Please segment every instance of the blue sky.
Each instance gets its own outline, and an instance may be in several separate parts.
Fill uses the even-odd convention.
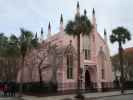
[[[0,32],[4,32],[5,33],[9,36],[9,35],[14,34],[19,35],[20,32],[19,29],[21,27],[25,28],[34,32],[40,32],[41,27],[45,28],[44,29],[45,37],[47,34],[47,28],[49,20],[51,22],[52,32],[53,34],[59,31],[59,22],[61,13],[63,14],[64,20],[64,24],[66,24],[68,20],[73,19],[76,10],[76,6],[77,0],[0,0]],[[111,30],[117,27],[118,26],[123,26],[129,29],[130,32],[133,33],[133,15],[132,11],[133,7],[133,1],[131,0],[79,0],[81,10],[81,14],[85,8],[87,10],[87,14],[91,21],[92,17],[92,9],[95,8],[98,28],[98,32],[103,36],[103,31],[105,27],[109,35],[111,34]],[[111,45],[109,42],[109,46],[111,53],[111,54],[115,54],[117,51],[117,44]],[[133,40],[124,45],[124,48],[133,46]],[[133,39],[133,35],[132,33],[132,37]]]

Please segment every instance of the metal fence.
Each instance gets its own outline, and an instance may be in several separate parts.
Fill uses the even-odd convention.
[[[50,83],[42,83],[41,87],[39,82],[34,83],[36,82],[33,83],[24,83],[23,86],[23,92],[39,93],[40,92],[44,93],[48,94],[46,93],[52,93],[54,94],[61,93],[59,94],[64,93],[74,93],[77,89],[77,83],[75,82],[71,82],[61,83],[55,84],[57,85]],[[102,88],[101,86],[101,91],[105,91],[120,90],[120,83],[119,81],[116,81],[112,82],[102,82],[101,84]],[[92,81],[88,87],[83,86],[82,85],[80,89],[84,92],[97,92],[98,88],[97,83],[93,82]],[[133,88],[133,81],[125,81],[124,84],[124,89],[129,90],[129,89],[132,90]],[[19,89],[19,85],[21,84],[14,83],[16,84],[12,84],[12,87],[14,85],[15,90],[17,93]],[[9,87],[11,84],[9,83],[8,83]],[[1,83],[4,84],[8,84],[6,83]]]

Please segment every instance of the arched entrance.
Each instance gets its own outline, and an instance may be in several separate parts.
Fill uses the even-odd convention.
[[[91,80],[90,73],[87,69],[86,71],[85,74],[85,89],[90,89],[91,85]]]

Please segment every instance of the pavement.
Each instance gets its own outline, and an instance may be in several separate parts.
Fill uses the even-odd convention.
[[[117,100],[117,98],[115,99],[113,98],[118,97],[118,100],[131,100],[133,99],[124,99],[124,97],[126,98],[127,95],[127,98],[133,98],[133,90],[128,90],[127,92],[126,90],[124,94],[126,95],[121,95],[120,91],[105,92],[88,93],[84,93],[84,95],[86,99],[87,100],[108,100],[107,98],[112,98],[110,99],[109,100]],[[70,95],[65,95],[53,96],[41,97],[31,96],[25,95],[21,97],[0,97],[0,100],[73,100],[75,96],[75,94],[68,94]],[[121,96],[123,99],[120,99]],[[131,97],[130,95],[131,93]]]
[[[23,96],[22,99],[27,100],[65,100],[66,98],[69,99],[74,99],[75,94],[74,96],[74,94],[69,94],[71,95],[66,95],[54,96],[42,97],[28,96]],[[84,94],[85,98],[90,99],[88,98],[93,99],[94,99],[106,97],[116,96],[120,96],[121,95],[120,91],[114,91],[112,92],[104,92],[90,93],[86,93]],[[124,94],[126,95],[129,94],[133,94],[133,90],[128,90],[127,92],[126,90]]]

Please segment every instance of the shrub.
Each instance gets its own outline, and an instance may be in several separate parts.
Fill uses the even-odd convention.
[[[56,92],[57,90],[57,84],[54,84],[50,82],[46,83],[42,82],[44,83],[36,82],[31,82],[29,83],[23,83],[23,92],[27,92],[38,93],[42,93],[40,92],[47,93]],[[17,84],[16,88],[17,92],[19,89],[19,85],[21,84]]]

